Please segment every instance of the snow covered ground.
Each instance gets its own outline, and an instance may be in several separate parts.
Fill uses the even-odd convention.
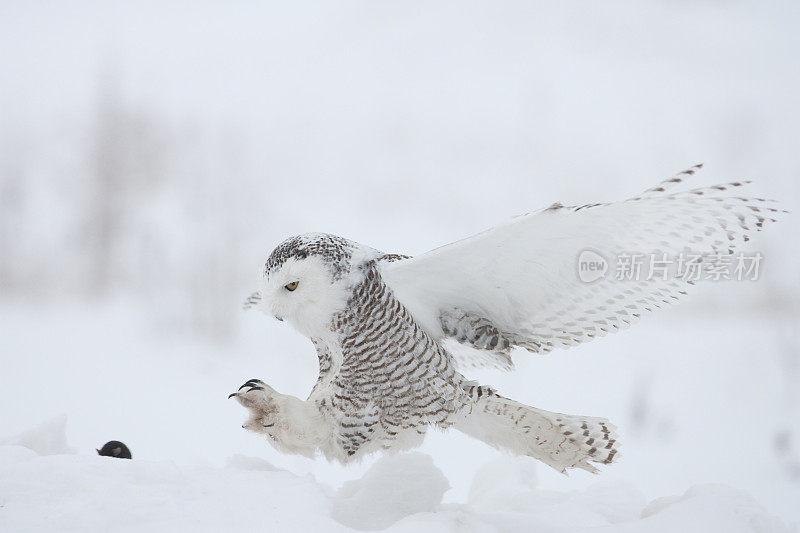
[[[782,521],[770,516],[746,493],[720,485],[694,486],[681,495],[657,499],[647,504],[642,492],[627,484],[597,485],[582,491],[554,492],[537,487],[535,473],[515,459],[500,459],[479,469],[468,501],[462,504],[442,504],[442,496],[449,484],[428,454],[412,453],[380,459],[365,476],[335,491],[307,476],[303,477],[275,468],[265,460],[234,456],[224,468],[180,465],[172,462],[128,461],[80,455],[39,456],[29,448],[3,445],[0,449],[0,489],[4,492],[0,525],[6,531],[53,530],[106,531],[176,530],[229,531],[240,528],[274,531],[332,531],[377,530],[418,532],[431,531],[581,531],[602,526],[614,531],[681,531],[772,532],[788,531]]]
[[[433,433],[418,453],[370,459],[349,467],[278,454],[263,441],[239,428],[245,413],[225,396],[245,379],[259,376],[283,391],[303,396],[316,378],[315,355],[305,339],[258,314],[241,314],[244,330],[240,344],[223,347],[149,334],[144,313],[130,302],[117,304],[37,308],[25,304],[0,308],[3,381],[0,421],[0,530],[230,530],[241,526],[290,531],[370,529],[397,531],[576,531],[603,526],[615,531],[788,531],[800,519],[797,444],[798,415],[794,409],[791,369],[785,352],[797,338],[790,324],[754,323],[752,319],[714,322],[668,310],[627,332],[545,358],[518,354],[515,374],[483,373],[482,379],[521,401],[550,409],[607,416],[619,424],[624,443],[622,460],[596,476],[579,471],[565,477],[530,459],[507,457],[458,433]],[[93,450],[112,438],[126,442],[134,453],[132,462],[99,457]]]
[[[607,531],[788,532],[784,522],[767,514],[763,508],[744,492],[721,485],[695,485],[682,494],[657,499],[648,503],[640,490],[628,483],[599,483],[580,491],[551,491],[538,486],[535,468],[529,461],[517,458],[497,458],[476,471],[466,503],[443,503],[442,498],[450,485],[430,456],[417,452],[382,457],[362,477],[334,490],[309,476],[300,476],[278,468],[262,459],[233,454],[222,468],[167,461],[121,460],[90,455],[71,455],[64,442],[64,416],[28,431],[19,444],[0,445],[0,526],[5,531],[57,530],[98,531],[230,531],[238,528],[277,531],[332,531],[377,530],[418,532],[437,531],[583,531],[605,526]]]

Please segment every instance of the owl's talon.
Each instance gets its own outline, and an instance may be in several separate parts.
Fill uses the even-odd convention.
[[[279,408],[275,400],[276,392],[263,381],[255,379],[251,379],[241,386],[238,391],[228,397],[235,397],[238,402],[249,411],[249,419],[242,427],[249,430],[267,434],[276,426],[276,418],[279,412]]]
[[[251,379],[246,382],[235,392],[228,396],[228,398],[236,397],[239,402],[248,409],[263,408],[265,404],[269,402],[269,399],[274,392],[271,388],[262,381],[255,379]]]
[[[243,385],[238,389],[241,390],[246,387],[254,387],[260,383],[262,384],[265,382],[255,379],[250,379],[252,380],[245,381],[244,385]]]
[[[261,387],[261,391],[264,388],[260,386],[266,385],[264,382],[258,379],[250,379],[238,388],[239,391],[246,387],[251,387],[250,391],[251,389],[257,387]]]

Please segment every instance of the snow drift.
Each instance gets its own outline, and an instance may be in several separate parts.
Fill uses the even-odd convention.
[[[240,528],[279,531],[333,531],[376,530],[420,532],[435,531],[571,532],[598,528],[602,531],[756,532],[761,533],[789,531],[780,520],[770,516],[747,494],[721,485],[694,486],[681,495],[660,498],[648,504],[639,489],[627,484],[599,483],[583,491],[558,492],[538,489],[534,465],[530,459],[501,457],[477,469],[467,503],[442,504],[449,483],[428,454],[417,453],[385,456],[360,479],[345,483],[338,492],[308,476],[302,477],[274,467],[265,460],[238,455],[230,458],[225,468],[69,454],[65,433],[65,417],[59,417],[0,446],[0,529],[7,531],[72,530],[117,531],[228,531]]]

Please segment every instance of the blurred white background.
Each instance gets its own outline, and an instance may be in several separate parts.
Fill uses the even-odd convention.
[[[572,204],[624,199],[697,162],[707,163],[698,184],[753,178],[750,194],[780,199],[786,209],[796,210],[799,196],[800,6],[794,2],[629,2],[533,4],[529,2],[137,3],[86,2],[4,2],[0,7],[0,438],[62,412],[69,416],[69,442],[85,454],[111,439],[124,440],[137,458],[221,463],[234,452],[262,456],[279,466],[314,475],[334,485],[359,475],[370,462],[349,468],[283,456],[239,428],[244,412],[224,397],[247,378],[260,377],[281,391],[305,397],[317,377],[313,345],[284,325],[239,310],[272,246],[292,234],[315,230],[338,234],[386,251],[416,254],[557,201]],[[682,305],[654,316],[624,334],[540,358],[518,352],[514,374],[482,372],[480,378],[520,401],[557,411],[606,416],[621,426],[624,459],[597,478],[580,472],[568,478],[538,467],[541,486],[564,490],[608,479],[629,479],[652,497],[679,491],[694,483],[723,482],[748,490],[773,513],[797,520],[800,497],[800,268],[800,226],[792,215],[752,244],[766,256],[759,282],[707,283]],[[459,434],[436,434],[424,445],[454,485],[447,498],[463,500],[475,468],[498,453]]]

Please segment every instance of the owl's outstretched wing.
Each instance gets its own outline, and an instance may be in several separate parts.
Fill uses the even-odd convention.
[[[734,255],[735,249],[783,212],[769,200],[735,195],[747,181],[674,192],[678,186],[699,169],[699,165],[666,180],[634,198],[619,202],[568,207],[559,204],[516,218],[500,226],[413,258],[381,262],[382,277],[419,324],[436,339],[451,340],[470,349],[452,351],[461,365],[511,367],[510,349],[517,345],[535,353],[545,353],[559,347],[569,347],[624,328],[645,313],[676,301],[693,284],[695,275],[702,272],[701,280],[724,264],[731,274],[747,259],[749,271],[755,259]],[[697,265],[711,265],[704,271]]]

